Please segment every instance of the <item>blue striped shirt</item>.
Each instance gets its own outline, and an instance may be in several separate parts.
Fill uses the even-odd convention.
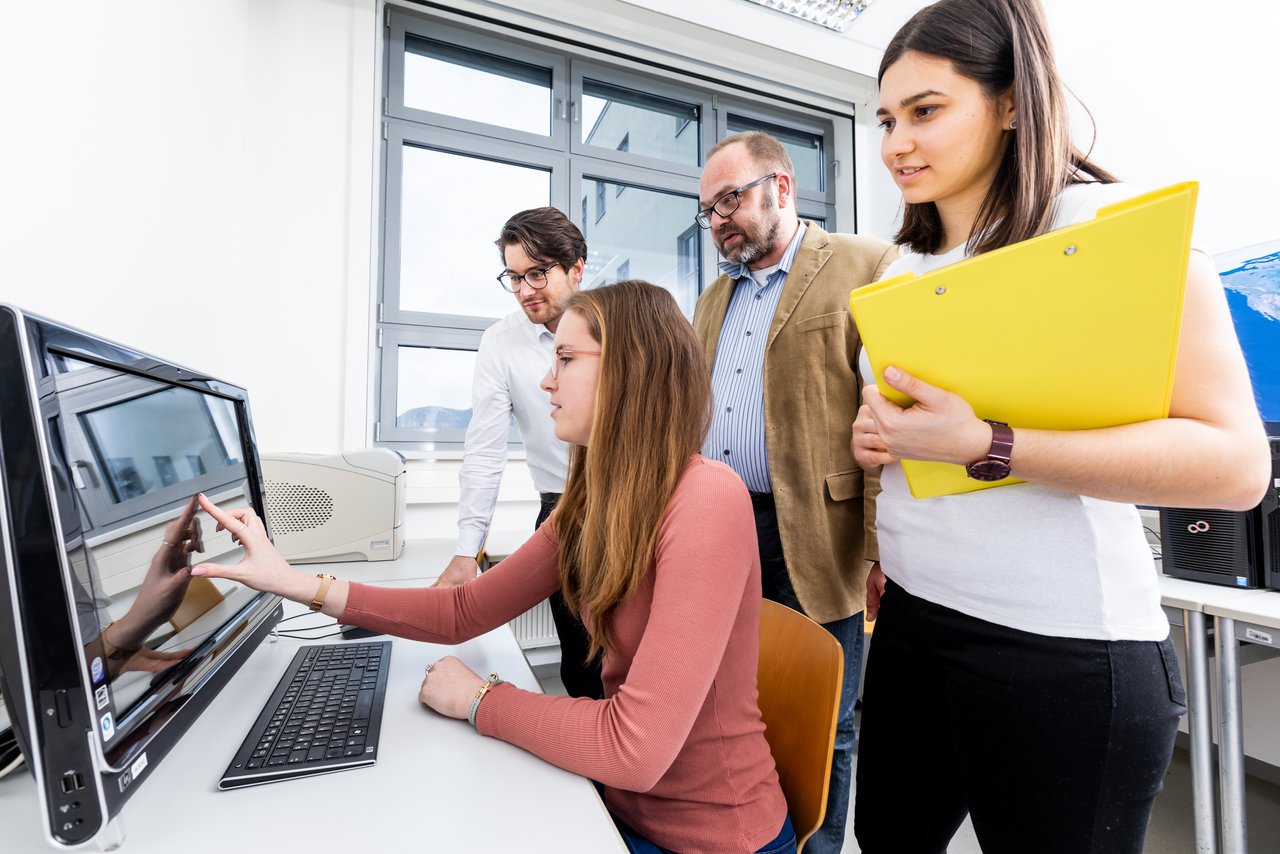
[[[719,336],[712,373],[713,417],[703,448],[703,456],[727,463],[742,479],[750,491],[764,493],[772,491],[765,435],[763,368],[768,337],[787,275],[806,231],[806,226],[802,221],[778,265],[760,283],[743,264],[722,261],[718,268],[736,282]]]

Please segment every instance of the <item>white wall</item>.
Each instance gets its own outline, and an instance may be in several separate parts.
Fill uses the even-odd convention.
[[[1064,79],[1094,115],[1098,131],[1095,153],[1100,163],[1136,185],[1153,188],[1185,180],[1201,181],[1196,238],[1206,251],[1217,253],[1280,238],[1280,173],[1271,163],[1280,138],[1280,113],[1271,107],[1280,70],[1276,39],[1280,31],[1280,7],[1269,0],[1243,0],[1208,4],[1182,0],[1089,0],[1079,4],[1047,3]],[[1077,112],[1077,142],[1088,144],[1090,128]]]
[[[374,164],[375,0],[135,0],[125,3],[4,4],[0,11],[0,110],[6,131],[0,136],[0,299],[249,387],[260,444],[266,450],[331,451],[341,447],[345,408],[367,395],[362,368],[354,381],[347,354],[367,350]]]

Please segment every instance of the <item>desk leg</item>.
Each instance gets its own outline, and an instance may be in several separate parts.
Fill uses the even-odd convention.
[[[1190,766],[1193,800],[1193,816],[1196,854],[1216,854],[1216,825],[1214,811],[1211,704],[1210,698],[1206,619],[1202,611],[1183,611],[1185,637],[1188,708],[1188,724],[1190,747]]]
[[[1215,616],[1215,629],[1218,664],[1219,720],[1219,761],[1221,836],[1223,854],[1246,854],[1247,848],[1244,790],[1243,747],[1240,675],[1237,656],[1238,648],[1233,619]]]

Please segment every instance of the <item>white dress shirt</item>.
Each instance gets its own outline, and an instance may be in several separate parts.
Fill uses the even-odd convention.
[[[517,423],[535,488],[541,493],[563,492],[569,447],[555,436],[548,394],[539,387],[554,357],[553,333],[544,326],[530,321],[519,309],[488,328],[482,335],[473,380],[471,419],[466,433],[463,463],[459,473],[459,533],[456,555],[477,555],[489,529],[507,459],[508,430],[513,414]]]

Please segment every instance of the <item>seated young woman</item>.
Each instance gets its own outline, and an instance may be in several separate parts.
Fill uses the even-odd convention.
[[[502,683],[492,684],[473,710],[473,700],[487,681],[451,655],[428,667],[419,700],[442,715],[471,720],[479,734],[500,738],[603,785],[605,802],[632,851],[727,852],[795,852],[795,840],[757,703],[758,625],[762,586],[748,491],[731,469],[698,454],[709,419],[710,381],[700,342],[668,292],[643,281],[627,281],[580,293],[571,300],[555,335],[555,360],[543,380],[557,436],[574,446],[566,489],[557,510],[519,550],[473,581],[457,588],[379,588],[337,580],[328,586],[321,611],[344,622],[420,641],[458,644],[514,619],[559,587],[591,633],[591,655],[602,655],[604,700],[547,696]],[[225,577],[307,604],[318,595],[316,576],[292,568],[275,550],[252,509],[223,510],[202,498],[202,507],[242,543],[247,556],[237,565],[200,564],[192,575]]]

